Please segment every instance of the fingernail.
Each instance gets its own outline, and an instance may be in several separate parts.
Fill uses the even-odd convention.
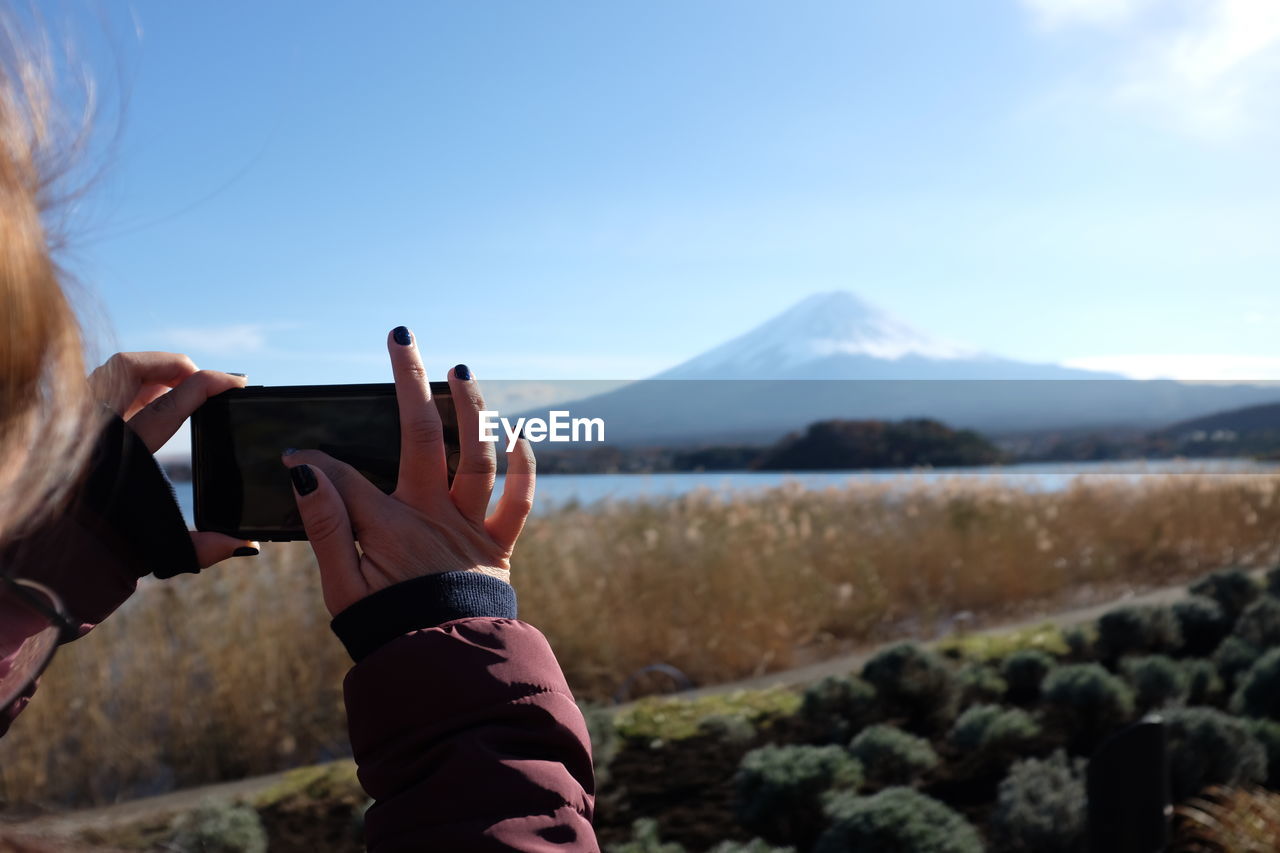
[[[242,546],[235,549],[232,553],[232,557],[240,557],[257,556],[259,553],[259,549],[254,547],[246,546]]]
[[[399,326],[392,330],[393,338],[397,344],[406,346],[412,344],[412,337],[410,331],[404,326]]]
[[[457,364],[454,369],[455,376],[460,380],[465,381],[470,381],[472,377],[470,370],[465,364]]]
[[[290,474],[294,488],[299,496],[306,496],[316,490],[318,483],[314,473],[309,465],[302,464],[290,469]]]
[[[292,455],[297,452],[296,448],[290,447],[283,450],[282,453],[283,456],[288,456]]]
[[[246,374],[242,373],[241,373],[232,372],[227,375],[235,376],[241,378],[247,378]]]

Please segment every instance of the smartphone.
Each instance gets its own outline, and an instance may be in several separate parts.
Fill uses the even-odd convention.
[[[387,494],[397,485],[400,450],[399,412],[393,383],[379,384],[299,386],[252,386],[228,391],[210,398],[191,418],[194,519],[197,530],[223,532],[238,538],[272,541],[306,540],[288,471],[280,459],[285,448],[318,449],[350,465]],[[456,415],[447,382],[431,382],[431,392],[442,419],[450,481],[459,459]]]

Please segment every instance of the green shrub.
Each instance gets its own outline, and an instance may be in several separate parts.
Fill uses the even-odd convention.
[[[1267,757],[1267,772],[1264,784],[1268,788],[1274,790],[1280,788],[1280,723],[1272,720],[1257,720],[1251,719],[1246,721],[1254,737],[1263,747]]]
[[[1060,749],[1047,759],[1027,759],[1014,764],[998,789],[996,803],[990,818],[990,835],[994,853],[1085,853],[1087,837],[1087,807],[1084,759],[1069,759]]]
[[[228,803],[206,802],[193,811],[181,817],[175,823],[168,847],[176,853],[267,853],[268,839],[261,819],[255,810],[247,806]]]
[[[1068,648],[1068,659],[1078,662],[1086,662],[1092,660],[1096,655],[1097,632],[1095,627],[1088,625],[1076,625],[1063,630],[1063,638]]]
[[[967,663],[956,672],[956,680],[959,692],[959,702],[961,707],[977,703],[998,702],[1003,698],[1008,685],[996,669],[990,665],[978,663]]]
[[[834,795],[828,801],[826,810],[832,823],[813,849],[813,853],[848,853],[853,850],[871,853],[982,853],[983,846],[976,830],[960,815],[942,803],[909,788],[893,787],[867,797],[844,794]]]
[[[1272,568],[1265,573],[1264,580],[1264,587],[1267,592],[1280,598],[1280,565]]]
[[[726,743],[740,745],[747,744],[755,740],[757,733],[756,726],[748,719],[741,716],[730,714],[711,715],[698,722],[698,730],[700,735],[707,736]]]
[[[1154,709],[1185,704],[1189,691],[1189,687],[1186,669],[1173,659],[1163,655],[1152,655],[1143,657],[1126,658],[1121,662],[1124,675],[1134,689],[1136,707],[1139,712],[1146,712]]]
[[[592,749],[592,756],[597,785],[606,784],[609,778],[609,767],[621,744],[614,720],[614,712],[601,705],[579,702],[578,705],[586,723]]]
[[[1107,660],[1116,660],[1127,655],[1170,653],[1176,652],[1183,643],[1177,619],[1170,607],[1154,605],[1141,605],[1120,607],[1107,612],[1098,621],[1098,650],[1101,657]]]
[[[1228,636],[1220,645],[1211,658],[1224,682],[1229,686],[1236,683],[1260,657],[1260,651],[1236,636]]]
[[[642,818],[635,821],[632,826],[632,836],[629,841],[611,845],[607,848],[607,853],[686,853],[686,849],[682,845],[675,843],[665,843],[660,840],[658,822],[651,818]]]
[[[1015,752],[1039,736],[1040,730],[1034,719],[1024,710],[1002,708],[995,705],[977,705],[969,708],[957,719],[948,736],[948,742],[959,751],[969,753],[981,751],[1004,752]]]
[[[1232,701],[1232,710],[1250,717],[1275,719],[1280,720],[1280,649],[1273,649],[1262,656],[1244,673],[1238,676],[1238,686]]]
[[[1055,724],[1062,727],[1074,746],[1081,750],[1091,748],[1106,734],[1130,721],[1134,715],[1134,696],[1132,690],[1120,679],[1109,673],[1099,663],[1065,665],[1049,673],[1042,686],[1042,703]]]
[[[1002,667],[1002,675],[1007,684],[1006,698],[1012,702],[1020,704],[1030,704],[1038,700],[1044,679],[1056,665],[1056,661],[1049,655],[1036,650],[1024,650],[1014,653],[1005,660]]]
[[[1252,646],[1264,651],[1280,645],[1280,598],[1270,595],[1262,595],[1245,609],[1235,625],[1234,634]]]
[[[760,839],[754,839],[748,842],[725,841],[712,848],[708,853],[796,853],[796,849],[792,847],[775,847]]]
[[[1263,780],[1267,772],[1267,758],[1265,749],[1254,736],[1249,723],[1212,708],[1182,708],[1162,713],[1167,732],[1171,779],[1171,790],[1175,801],[1181,801],[1210,785],[1233,785]]]
[[[1239,569],[1228,569],[1212,573],[1189,587],[1189,592],[1193,595],[1203,595],[1213,599],[1218,603],[1229,622],[1233,624],[1243,612],[1261,593],[1261,588],[1246,571]]]
[[[851,743],[849,751],[860,763],[868,781],[883,785],[909,784],[935,767],[940,760],[928,741],[888,725],[873,725],[862,731]]]
[[[944,729],[954,716],[958,693],[954,674],[940,656],[914,643],[901,643],[878,652],[863,666],[862,677],[874,687],[888,715],[905,717],[907,728],[923,733],[930,733]]]
[[[1186,704],[1192,706],[1216,705],[1221,701],[1225,689],[1224,684],[1213,661],[1204,659],[1191,659],[1183,662],[1187,683],[1187,693]]]
[[[1182,639],[1181,653],[1189,656],[1202,657],[1210,654],[1232,630],[1232,624],[1216,600],[1202,595],[1193,595],[1172,604],[1172,611],[1178,623]]]
[[[800,711],[801,715],[811,723],[829,740],[844,743],[857,731],[877,718],[876,689],[862,679],[854,676],[830,676],[811,685],[804,691]]]
[[[768,745],[745,754],[734,778],[736,816],[743,826],[769,840],[783,843],[795,841],[807,847],[820,831],[822,819],[822,795],[828,791],[856,788],[862,781],[861,767],[841,746],[784,746]]]
[[[783,688],[772,688],[763,690],[739,690],[702,696],[694,699],[683,699],[667,697],[649,697],[639,700],[625,710],[616,712],[614,722],[617,733],[624,739],[676,741],[698,736],[700,722],[707,717],[727,715],[738,716],[755,723],[774,717],[795,714],[801,703],[801,698],[795,691]]]

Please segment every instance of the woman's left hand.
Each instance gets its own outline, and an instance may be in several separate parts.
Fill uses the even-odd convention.
[[[243,376],[211,370],[200,370],[187,355],[162,352],[116,353],[90,375],[89,381],[97,396],[125,420],[152,453],[156,452],[209,397],[233,388],[243,387],[248,382]],[[238,549],[250,548],[257,554],[258,543],[238,539],[219,533],[192,531],[191,536],[200,567],[204,568],[235,555]]]

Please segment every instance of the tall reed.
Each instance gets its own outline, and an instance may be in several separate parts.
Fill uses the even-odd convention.
[[[517,550],[513,578],[519,590],[521,616],[547,633],[575,690],[581,698],[605,699],[631,671],[657,661],[671,663],[704,685],[787,667],[809,650],[934,632],[960,610],[991,617],[1057,601],[1176,582],[1225,565],[1261,566],[1280,562],[1280,476],[1152,475],[1135,480],[1080,478],[1062,492],[1034,492],[1006,482],[956,479],[924,485],[904,481],[807,491],[797,485],[751,494],[698,492],[680,498],[555,509],[532,520]],[[150,585],[86,638],[60,651],[35,700],[0,744],[0,797],[6,805],[97,803],[309,763],[347,751],[340,682],[350,662],[327,626],[306,544],[267,545],[261,558],[236,561],[195,576]]]

